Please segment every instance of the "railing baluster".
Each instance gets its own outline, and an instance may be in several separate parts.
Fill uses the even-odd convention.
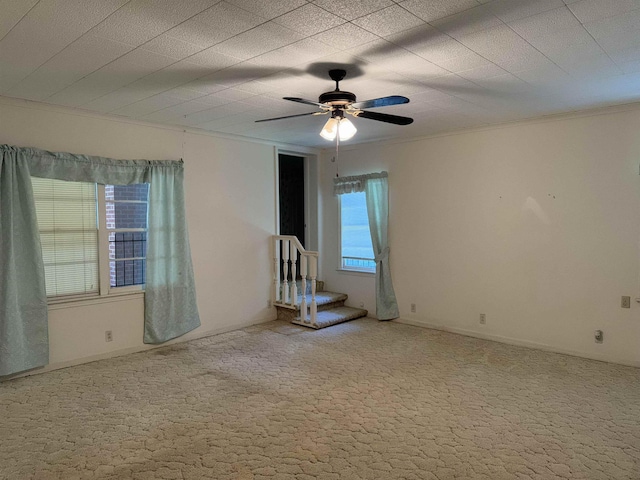
[[[286,304],[288,303],[289,285],[288,286],[289,254],[289,240],[283,240],[282,244],[283,266],[283,275],[282,302]]]
[[[310,317],[310,321],[313,326],[317,325],[316,321],[317,317],[316,289],[317,265],[318,257],[314,255],[310,257],[311,259],[310,266],[309,266],[311,281],[311,302]]]
[[[296,279],[297,269],[297,254],[298,250],[294,242],[290,242],[291,273],[292,280],[291,289],[291,304],[295,307],[297,303],[297,283]]]
[[[309,321],[308,320],[307,313],[306,288],[307,266],[307,255],[301,254],[300,260],[301,264],[300,266],[301,284],[302,289],[301,296],[300,319],[305,322]]]
[[[273,268],[272,303],[281,301],[280,284],[280,269],[279,254],[280,240],[275,237],[273,245]]]
[[[296,310],[298,295],[302,295],[300,302],[300,319],[301,323],[311,324],[317,327],[317,318],[316,283],[318,268],[318,252],[312,251],[306,251],[295,236],[287,235],[274,235],[273,250],[273,288],[272,297],[277,306],[281,306]],[[307,287],[311,281],[310,288],[311,292],[310,299],[307,299]],[[298,288],[296,280],[298,272],[301,278],[301,284]],[[289,280],[291,272],[291,283]]]

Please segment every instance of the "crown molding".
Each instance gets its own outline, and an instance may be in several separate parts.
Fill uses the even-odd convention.
[[[228,134],[209,131],[192,127],[177,126],[167,125],[144,121],[121,116],[99,113],[77,108],[48,104],[41,102],[4,96],[0,96],[0,105],[21,108],[51,112],[67,115],[99,119],[119,123],[135,125],[168,131],[192,134],[222,139],[246,142],[277,147],[282,150],[296,151],[301,153],[318,154],[322,151],[320,148],[297,145],[277,142],[256,138],[233,134]]]

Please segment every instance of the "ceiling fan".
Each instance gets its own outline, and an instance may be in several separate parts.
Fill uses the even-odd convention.
[[[263,122],[312,115],[331,115],[320,134],[324,139],[333,140],[338,136],[339,140],[349,140],[356,132],[356,127],[344,116],[347,114],[358,117],[400,125],[407,125],[413,122],[412,118],[362,110],[366,108],[374,108],[408,103],[409,99],[403,96],[390,96],[358,102],[356,102],[356,95],[350,92],[339,90],[339,83],[346,75],[346,71],[342,69],[333,69],[328,72],[331,79],[336,82],[335,90],[321,94],[317,102],[295,97],[283,97],[287,100],[319,107],[320,111],[259,120],[255,122]]]

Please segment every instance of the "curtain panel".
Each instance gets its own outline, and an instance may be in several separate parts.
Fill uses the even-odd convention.
[[[376,315],[379,320],[389,320],[399,317],[399,310],[392,282],[389,261],[390,248],[388,244],[388,172],[382,172],[356,176],[340,177],[334,178],[334,194],[338,195],[365,191],[370,233],[376,262]]]
[[[48,328],[47,316],[48,312],[40,241],[28,161],[11,150],[0,146],[0,241],[0,377],[46,365],[49,359]]]
[[[0,307],[0,375],[7,375],[48,364],[47,303],[44,287],[44,270],[30,176],[63,180],[122,185],[149,182],[149,204],[147,268],[147,282],[145,288],[145,310],[144,343],[162,343],[201,326],[196,303],[195,287],[186,220],[184,196],[184,167],[182,161],[119,160],[107,158],[0,145],[0,242],[0,297],[3,301]]]

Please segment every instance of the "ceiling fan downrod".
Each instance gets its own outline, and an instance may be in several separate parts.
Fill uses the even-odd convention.
[[[346,75],[346,71],[342,69],[331,69],[333,70],[329,70],[329,74],[330,78],[336,82],[336,86],[335,91],[339,91],[339,82],[343,79],[344,79]]]
[[[329,71],[330,78],[336,82],[336,89],[330,92],[326,92],[320,95],[319,99],[319,103],[326,104],[333,106],[345,106],[356,101],[356,97],[353,93],[339,90],[339,83],[346,75],[346,71],[341,69],[334,69]]]

